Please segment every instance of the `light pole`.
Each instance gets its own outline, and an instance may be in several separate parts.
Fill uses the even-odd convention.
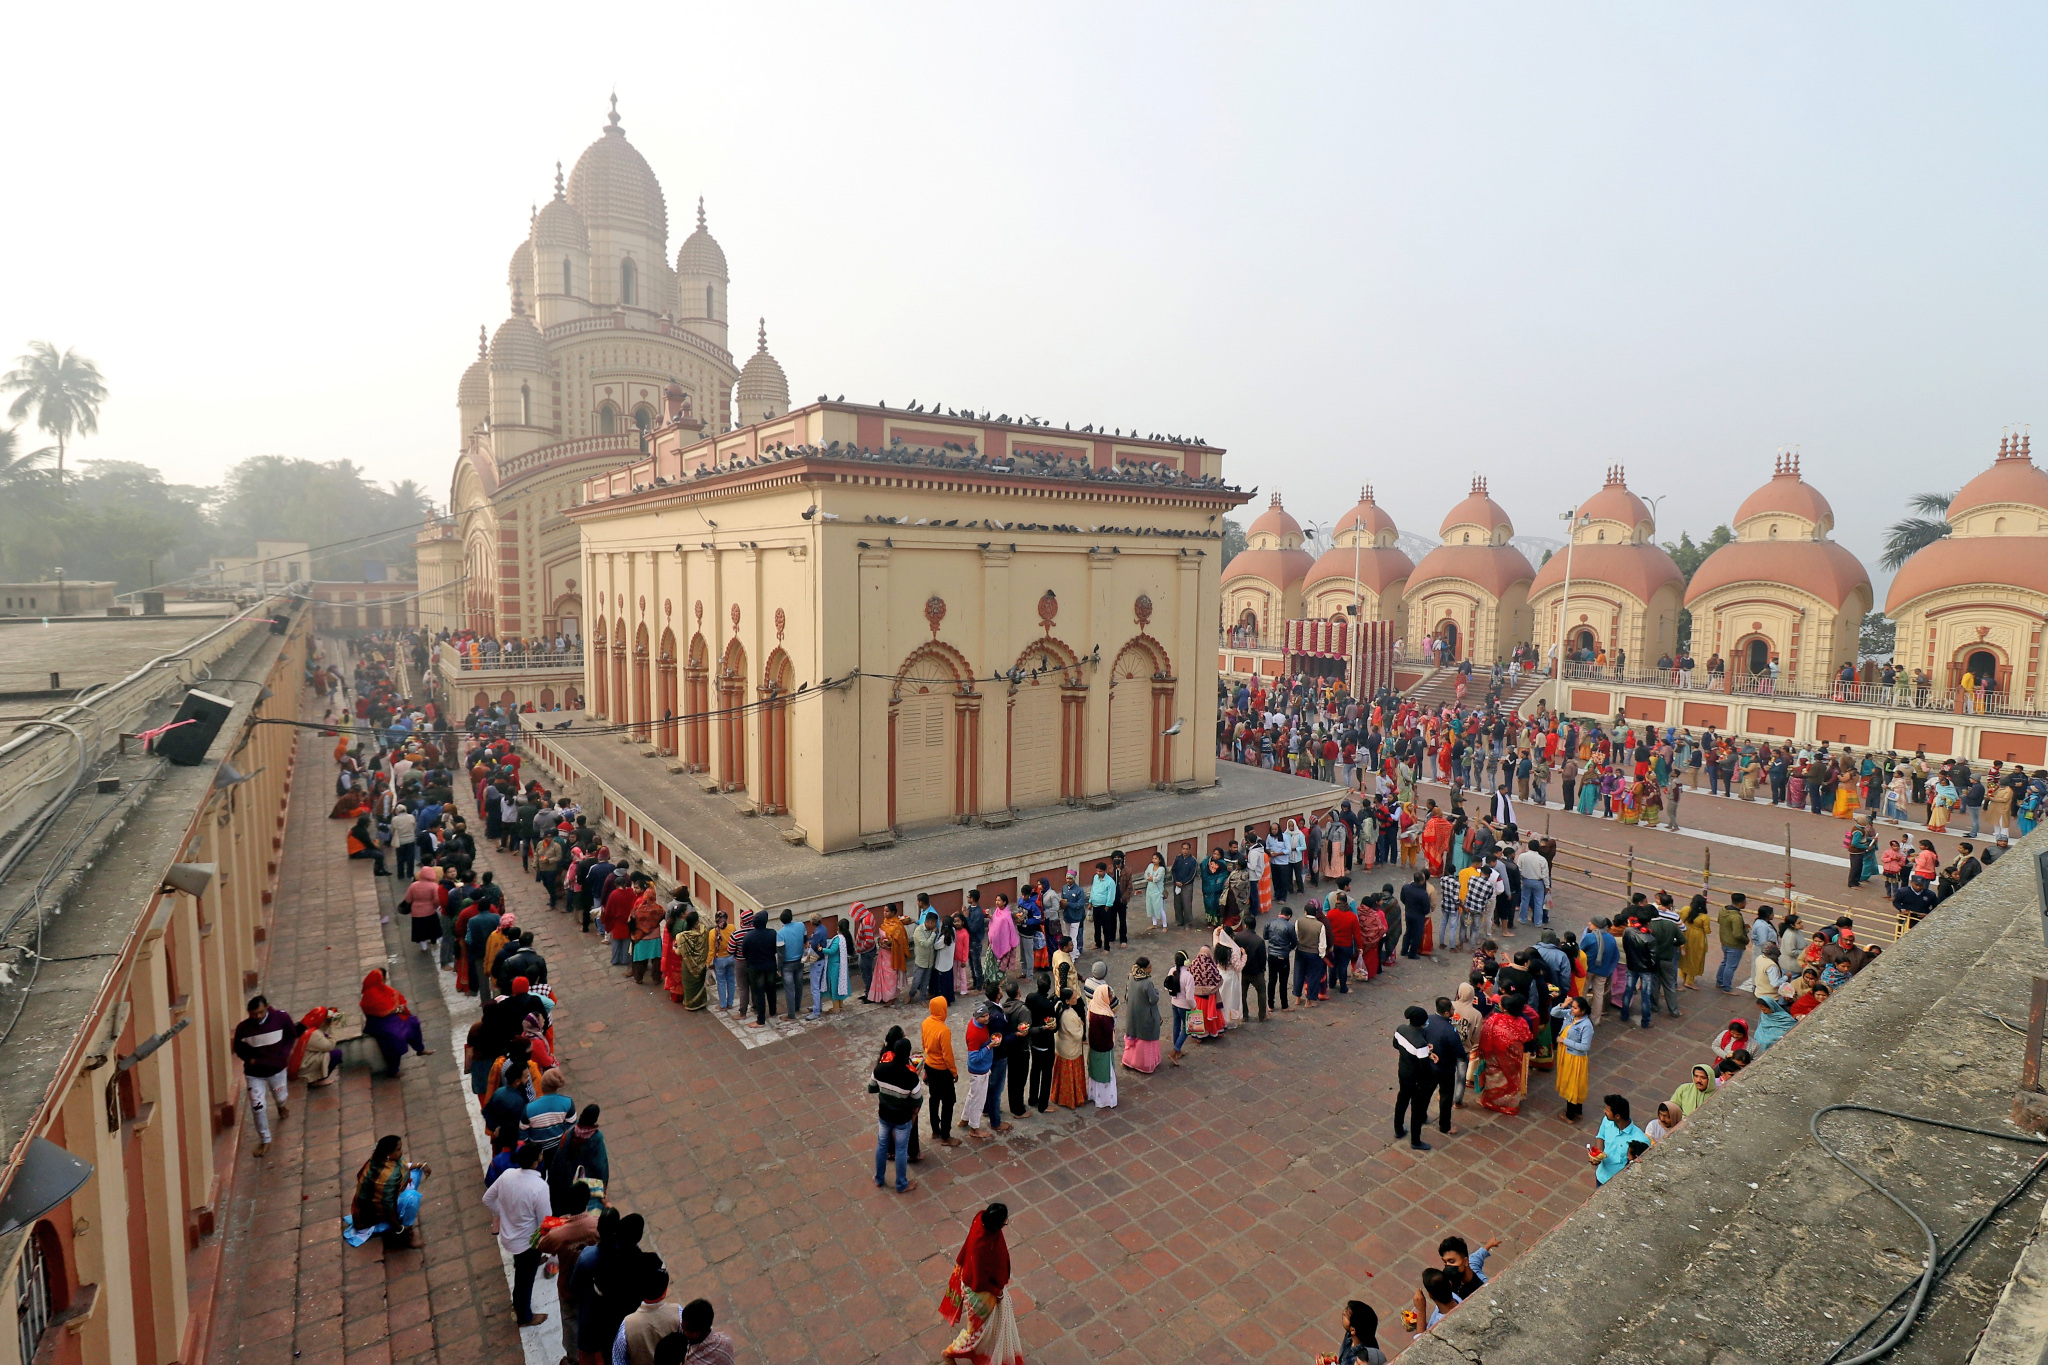
[[[1354,535],[1354,570],[1353,577],[1354,601],[1351,611],[1350,636],[1348,652],[1350,659],[1350,692],[1355,703],[1359,698],[1362,663],[1361,645],[1359,635],[1362,625],[1362,587],[1360,581],[1362,550],[1361,534],[1364,520],[1360,517],[1355,520],[1352,528]]]
[[[1572,552],[1578,527],[1589,521],[1590,517],[1580,517],[1576,511],[1569,510],[1558,515],[1567,525],[1566,565],[1558,622],[1558,638],[1554,646],[1556,653],[1554,668],[1555,691],[1553,701],[1553,712],[1561,715],[1563,711],[1564,679],[1567,666],[1566,642],[1569,629],[1569,598],[1571,583]]]

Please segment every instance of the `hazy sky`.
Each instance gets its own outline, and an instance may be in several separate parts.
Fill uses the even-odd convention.
[[[2040,6],[1203,6],[679,5],[112,9],[27,8],[12,16],[0,111],[12,136],[0,237],[0,357],[33,337],[76,347],[101,363],[114,395],[81,455],[142,460],[198,483],[251,453],[355,458],[380,478],[420,477],[445,497],[457,433],[454,392],[478,331],[506,316],[505,264],[554,174],[599,134],[615,86],[626,131],[663,180],[676,250],[700,193],[731,265],[735,350],[763,313],[798,402],[822,391],[1192,433],[1229,447],[1236,479],[1283,492],[1303,520],[1340,514],[1367,480],[1402,526],[1430,533],[1479,471],[1525,533],[1543,534],[1619,460],[1644,496],[1663,495],[1661,534],[1704,533],[1768,474],[1774,449],[1793,444],[1866,561],[1909,492],[1955,486],[1992,457],[2002,426],[2035,417],[2043,387],[2045,13]]]

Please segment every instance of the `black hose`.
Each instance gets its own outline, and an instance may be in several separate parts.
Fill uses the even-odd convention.
[[[1845,1103],[1823,1107],[1812,1116],[1809,1129],[1820,1149],[1911,1218],[1928,1241],[1922,1274],[1831,1353],[1821,1365],[1866,1365],[1897,1349],[1913,1331],[1931,1293],[1957,1258],[1995,1216],[2021,1195],[2048,1166],[2048,1154],[2037,1160],[2026,1176],[1962,1235],[1948,1253],[1942,1253],[1936,1234],[1920,1215],[1890,1190],[1829,1145],[1820,1137],[1819,1124],[1824,1116],[1837,1111],[1871,1113],[1902,1121],[2048,1148],[2048,1138],[1985,1128],[1861,1104]],[[1909,1291],[1913,1300],[1898,1324],[1870,1350],[1842,1361],[1840,1354],[1896,1306]]]

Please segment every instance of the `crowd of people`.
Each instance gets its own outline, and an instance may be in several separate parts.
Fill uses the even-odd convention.
[[[609,1200],[610,1164],[598,1104],[577,1104],[555,1045],[556,995],[532,929],[521,926],[492,870],[478,868],[479,838],[459,810],[458,785],[468,785],[486,842],[520,857],[557,906],[571,878],[588,927],[590,905],[601,905],[607,933],[623,917],[624,958],[639,974],[682,929],[658,908],[650,921],[651,880],[622,860],[614,867],[575,806],[520,778],[520,757],[503,732],[478,723],[453,731],[437,706],[401,696],[390,654],[417,641],[372,641],[344,674],[342,662],[316,658],[308,666],[308,687],[328,700],[335,736],[336,818],[350,819],[349,856],[374,860],[373,873],[408,879],[397,901],[413,944],[482,1006],[465,1039],[463,1065],[490,1144],[483,1207],[513,1268],[511,1308],[521,1328],[546,1322],[532,1307],[533,1285],[543,1273],[557,1284],[565,1363],[731,1365],[735,1350],[708,1299],[671,1296],[669,1272],[644,1241],[645,1221]],[[287,1075],[331,1084],[341,1055],[325,1032],[337,1011],[324,1006],[297,1022],[258,996],[237,1035],[263,1155],[270,1141],[268,1102],[285,1111]],[[342,1236],[356,1247],[377,1236],[394,1246],[419,1245],[419,1186],[430,1170],[406,1157],[402,1135],[383,1136],[360,1170]],[[419,1020],[382,968],[366,976],[359,1006],[389,1075],[409,1053],[428,1057]]]
[[[434,711],[395,698],[387,674],[370,659],[357,667],[354,713],[377,736],[374,755],[337,744],[338,815],[352,819],[349,856],[397,858],[415,942],[485,1004],[464,1059],[493,1141],[491,1212],[516,1268],[515,1312],[544,1257],[556,1256],[571,1353],[609,1350],[641,1331],[646,1361],[668,1333],[632,1326],[643,1306],[682,1333],[701,1300],[677,1309],[636,1221],[607,1207],[597,1107],[576,1108],[554,1056],[546,964],[476,856],[477,842],[454,805],[455,773],[469,782],[485,840],[518,857],[554,909],[610,941],[612,963],[637,982],[652,974],[685,1010],[715,1009],[750,1028],[839,1012],[851,1000],[911,1012],[883,1038],[868,1088],[878,1104],[874,1184],[908,1194],[922,1144],[987,1143],[1034,1114],[1118,1105],[1119,1077],[1145,1077],[1282,1010],[1324,1008],[1414,958],[1470,954],[1470,972],[1454,992],[1408,1008],[1396,1035],[1395,1136],[1426,1152],[1428,1126],[1450,1138],[1468,1098],[1498,1116],[1519,1116],[1535,1077],[1549,1072],[1566,1122],[1581,1123],[1595,1090],[1597,1026],[1681,1015],[1682,992],[1702,990],[1711,945],[1723,950],[1712,988],[1755,995],[1758,1021],[1738,1018],[1643,1127],[1627,1095],[1604,1093],[1587,1161],[1601,1185],[1674,1129],[1883,950],[1858,943],[1851,916],[1813,931],[1735,893],[1715,912],[1705,896],[1636,893],[1618,916],[1592,915],[1578,933],[1551,926],[1554,842],[1522,831],[1523,805],[1548,805],[1553,782],[1568,809],[1622,822],[1677,827],[1680,800],[1701,790],[1843,817],[1851,886],[1877,879],[1910,920],[1930,912],[2040,818],[2048,773],[1759,741],[1690,729],[1517,713],[1503,702],[1511,671],[1463,672],[1456,702],[1428,710],[1390,692],[1360,702],[1333,680],[1303,677],[1225,690],[1218,730],[1219,755],[1344,784],[1346,795],[1312,817],[1254,829],[1199,856],[1193,846],[1124,855],[942,909],[931,898],[808,916],[708,913],[606,844],[570,799],[529,780],[498,716],[470,714],[467,748]],[[1007,1296],[1006,1209],[993,1204],[974,1220],[940,1310],[959,1331],[948,1358],[1022,1358]],[[1482,1282],[1487,1251],[1447,1237],[1403,1321],[1424,1332]],[[398,1203],[424,1174],[382,1146],[366,1169],[361,1227],[408,1227]],[[1960,811],[1995,840],[1943,864],[1930,838],[1879,840],[1880,823],[1906,824],[1908,806],[1925,806],[1932,833]],[[1106,954],[1127,945],[1137,931],[1199,930],[1194,950],[1142,952],[1114,984]],[[1374,1309],[1347,1302],[1337,1362],[1380,1359]],[[380,995],[378,1041],[391,1068],[417,1046],[418,1024]],[[1442,803],[1417,791],[1424,780],[1449,787]]]

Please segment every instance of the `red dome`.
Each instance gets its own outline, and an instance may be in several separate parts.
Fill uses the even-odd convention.
[[[1949,537],[1932,543],[1915,552],[1893,579],[1886,600],[1886,614],[1895,614],[1914,599],[1946,589],[1978,584],[2017,589],[2048,595],[2048,553],[2042,553],[2041,539],[2006,536]]]
[[[1695,571],[1684,598],[1688,607],[1707,592],[1739,582],[1781,584],[1804,591],[1839,610],[1857,588],[1868,588],[1870,579],[1859,560],[1845,548],[1832,541],[1801,539],[1797,540],[1735,541],[1716,550]]]
[[[1416,567],[1410,578],[1411,587],[1436,579],[1461,579],[1475,584],[1496,598],[1502,598],[1514,584],[1534,579],[1534,571],[1521,551],[1511,546],[1445,544],[1431,550]]]
[[[1340,534],[1361,529],[1366,536],[1375,538],[1383,532],[1399,532],[1390,515],[1377,505],[1371,485],[1361,489],[1361,500],[1351,509],[1342,515],[1332,526],[1332,534]]]
[[[2004,457],[1966,483],[1951,502],[1947,515],[1952,524],[1958,515],[1979,507],[2000,504],[2013,504],[2048,512],[2048,474],[2035,467],[2027,458]]]
[[[1272,496],[1268,509],[1257,517],[1247,529],[1246,535],[1266,533],[1282,538],[1302,535],[1302,526],[1281,506],[1281,495],[1276,491]]]
[[[1834,515],[1827,499],[1801,479],[1796,464],[1783,465],[1767,484],[1753,492],[1739,507],[1732,524],[1739,527],[1747,519],[1774,514],[1787,515],[1803,519],[1818,526],[1833,523]]]
[[[1359,583],[1376,594],[1384,594],[1390,585],[1409,579],[1414,571],[1414,564],[1403,551],[1393,547],[1366,546],[1355,548],[1338,546],[1328,551],[1315,561],[1304,580],[1307,587],[1331,579],[1350,581],[1355,569]]]
[[[1633,529],[1640,524],[1654,520],[1649,508],[1641,499],[1626,487],[1623,467],[1618,465],[1609,468],[1605,485],[1578,509],[1578,517],[1584,519],[1616,522]]]
[[[1572,583],[1603,583],[1619,588],[1646,603],[1666,584],[1683,584],[1683,574],[1663,548],[1652,544],[1581,544],[1576,546],[1571,557]],[[1531,587],[1531,595],[1564,582],[1566,553],[1558,551],[1540,568]]]
[[[1223,581],[1249,576],[1285,588],[1303,580],[1315,562],[1306,551],[1299,549],[1263,549],[1253,548],[1241,552],[1230,560],[1223,572]]]

